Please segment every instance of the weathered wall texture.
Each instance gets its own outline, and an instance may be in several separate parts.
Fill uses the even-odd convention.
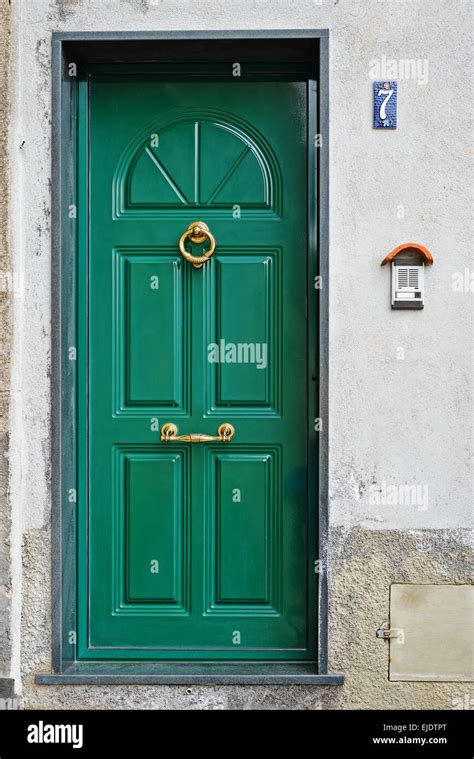
[[[388,681],[388,642],[375,638],[375,631],[388,616],[389,587],[392,582],[427,583],[469,583],[470,557],[467,531],[446,532],[423,530],[407,533],[335,528],[332,532],[332,571],[330,635],[331,645],[330,670],[345,672],[346,681],[343,687],[263,686],[194,686],[190,688],[183,686],[34,686],[32,673],[49,670],[49,542],[45,531],[32,530],[26,533],[24,548],[24,607],[23,634],[23,703],[28,708],[77,708],[210,709],[317,709],[350,708],[357,709],[456,708],[467,703],[474,707],[470,685],[465,683],[409,683]]]
[[[388,681],[388,644],[375,638],[375,629],[387,618],[390,583],[460,583],[469,581],[468,527],[471,509],[469,461],[472,384],[469,342],[472,294],[462,278],[470,264],[469,209],[469,109],[465,108],[470,42],[470,0],[302,0],[295,6],[284,1],[222,0],[30,0],[13,4],[13,81],[15,85],[12,120],[13,265],[25,274],[25,297],[13,302],[14,325],[11,469],[10,482],[17,550],[13,571],[20,574],[20,537],[22,541],[22,577],[13,588],[11,623],[16,632],[13,671],[27,707],[256,708],[457,708],[459,704],[472,704],[469,685],[460,683],[392,683]],[[330,669],[346,673],[343,687],[55,687],[34,685],[33,674],[50,668],[50,441],[49,418],[50,292],[50,39],[51,31],[195,29],[330,28],[331,37],[331,263],[330,506],[331,524],[330,603]],[[426,274],[426,308],[420,312],[392,312],[389,307],[389,272],[378,264],[389,250],[405,241],[418,241],[431,249],[436,263]],[[382,57],[420,61],[419,78],[381,77],[399,79],[399,128],[394,133],[371,130],[371,60],[383,61]],[[389,486],[417,485],[416,497],[385,498]]]
[[[10,671],[11,638],[10,630],[11,575],[10,552],[10,534],[11,530],[10,507],[8,501],[9,473],[8,462],[9,416],[10,405],[10,362],[12,277],[8,242],[9,228],[9,188],[8,143],[10,114],[8,106],[10,99],[9,95],[10,75],[9,57],[10,51],[10,16],[8,4],[5,0],[0,4],[0,678],[8,678]]]

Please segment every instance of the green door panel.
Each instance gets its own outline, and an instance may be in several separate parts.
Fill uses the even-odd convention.
[[[186,351],[186,331],[189,325],[185,323],[187,304],[185,288],[186,273],[181,265],[181,257],[170,249],[169,254],[154,255],[145,250],[116,248],[114,254],[115,304],[117,308],[117,317],[113,327],[116,331],[118,386],[119,394],[117,408],[121,411],[134,413],[141,408],[156,410],[171,407],[184,411],[184,400],[188,385],[189,357]],[[157,344],[157,333],[159,329],[159,350]]]
[[[279,531],[281,524],[281,503],[275,488],[275,471],[279,450],[270,453],[254,452],[242,452],[241,446],[238,453],[211,452],[208,503],[209,510],[208,573],[210,599],[209,610],[220,612],[270,613],[277,616],[281,613],[277,599],[281,588],[281,548]]]
[[[78,652],[82,660],[290,660],[315,658],[314,548],[308,494],[308,338],[306,312],[308,277],[307,83],[286,81],[165,81],[157,75],[96,74],[81,81],[79,161],[89,166],[88,191],[81,199],[88,209],[88,246],[81,246],[81,292],[87,292],[87,305],[79,322],[80,376],[86,376],[88,405],[80,429],[80,460],[84,477],[79,492]],[[191,221],[205,221],[217,241],[215,255],[198,270],[180,256],[177,242]],[[236,431],[231,442],[161,442],[160,429],[168,421],[178,425],[178,434],[201,433],[215,437],[219,424],[229,421]],[[190,244],[189,251],[201,256],[204,246]]]
[[[122,609],[128,604],[148,602],[157,605],[174,606],[184,609],[186,578],[189,572],[188,559],[190,553],[187,538],[188,504],[182,489],[188,475],[185,465],[185,452],[174,452],[156,454],[119,451],[123,461],[123,468],[119,467],[117,487],[126,490],[117,497],[123,505],[124,524],[119,526],[116,549],[117,558],[124,557],[125,567],[119,565],[115,581],[117,592],[121,590],[122,578],[126,576],[126,593],[124,599],[120,599]],[[122,549],[120,542],[122,535],[126,542]]]
[[[222,414],[224,408],[232,407],[234,413],[241,414],[245,410],[257,408],[271,412],[276,400],[275,396],[281,376],[280,287],[281,250],[271,251],[252,247],[245,251],[238,252],[221,249],[219,257],[214,263],[215,274],[205,291],[204,296],[208,303],[209,322],[208,345],[208,374],[206,385],[212,394],[210,408]]]

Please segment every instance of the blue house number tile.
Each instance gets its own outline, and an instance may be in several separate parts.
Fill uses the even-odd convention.
[[[397,82],[379,81],[373,83],[374,120],[373,125],[374,129],[386,128],[393,129],[397,128]]]

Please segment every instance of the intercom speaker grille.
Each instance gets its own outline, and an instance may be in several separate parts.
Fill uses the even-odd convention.
[[[407,288],[414,289],[419,289],[419,271],[418,267],[400,266],[402,267],[397,267],[397,289],[403,289]]]

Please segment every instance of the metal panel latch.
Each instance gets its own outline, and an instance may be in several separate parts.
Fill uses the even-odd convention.
[[[390,628],[389,622],[384,622],[376,631],[376,637],[380,639],[389,639],[393,638],[398,639],[399,642],[403,642],[400,640],[403,639],[403,630],[398,628]]]

